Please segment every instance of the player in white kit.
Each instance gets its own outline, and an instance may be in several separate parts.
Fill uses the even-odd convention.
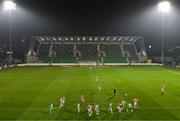
[[[138,104],[138,98],[136,96],[133,100],[133,105],[134,109],[136,109]]]
[[[161,85],[161,95],[164,95],[165,91],[165,86],[163,85]]]
[[[79,102],[77,105],[77,111],[79,114],[81,110],[80,107],[81,104]]]
[[[113,113],[112,105],[114,104],[110,103],[109,105],[109,109],[108,109],[111,114]]]
[[[84,103],[85,101],[85,96],[83,95],[81,95],[80,99],[82,100],[80,101]]]
[[[92,111],[92,105],[90,103],[87,107],[88,112],[88,116],[91,117],[93,112]]]
[[[49,110],[49,114],[51,114],[53,112],[54,108],[53,104],[51,104]]]
[[[129,109],[132,113],[133,111],[133,107],[132,103],[129,103],[128,106],[127,112],[129,112]]]
[[[96,115],[99,115],[99,105],[97,104],[95,104],[94,109],[96,113]]]
[[[125,101],[122,101],[122,102],[118,104],[117,108],[120,114],[122,112],[125,106]]]
[[[64,96],[60,98],[60,103],[59,108],[60,108],[64,107],[65,101],[65,97]]]

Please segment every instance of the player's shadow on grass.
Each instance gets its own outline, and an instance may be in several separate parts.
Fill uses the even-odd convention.
[[[113,115],[108,112],[104,110],[103,112],[102,110],[101,116],[101,120],[105,120],[108,119],[109,121],[108,117],[109,118],[111,115]],[[97,120],[99,120],[98,118]]]
[[[123,118],[122,116],[122,120],[128,120],[132,118],[134,114],[134,112],[125,112],[125,114]]]
[[[121,115],[119,114],[121,113],[116,112],[116,114],[115,112],[111,118],[111,120],[119,120]]]
[[[47,114],[49,115],[49,111],[36,111],[38,112],[42,114],[48,115]]]
[[[114,97],[115,96],[112,96],[106,100],[109,101],[113,99]]]
[[[51,114],[49,114],[49,111],[48,110],[44,111],[46,110],[42,110],[36,111],[42,114],[49,115],[53,115],[54,113],[58,112],[59,109],[57,108],[55,108]]]
[[[96,94],[96,92],[92,92],[90,95],[92,96]]]

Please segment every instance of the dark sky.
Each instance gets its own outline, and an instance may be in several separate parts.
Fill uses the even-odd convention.
[[[37,29],[41,30],[42,34],[60,34],[65,35],[63,34],[72,35],[132,35],[142,33],[137,31],[133,31],[130,29],[134,29],[133,23],[136,24],[134,19],[136,19],[135,17],[145,9],[152,6],[158,4],[157,0],[111,0],[107,1],[103,0],[85,0],[81,1],[75,0],[38,0],[20,0],[16,2],[18,2],[20,6],[23,6],[27,10],[31,11],[35,15],[34,17],[39,20],[34,20],[37,22],[32,22],[32,24]],[[38,34],[39,32],[32,31]]]
[[[120,36],[144,36],[146,45],[152,44],[152,47],[158,48],[161,43],[161,15],[158,11],[157,6],[160,0],[95,0],[32,0],[14,0],[17,4],[17,10],[13,12],[12,22],[13,24],[13,39],[14,45],[17,45],[18,41],[25,37],[30,37],[34,35],[57,35],[64,36],[69,35],[73,36],[78,35],[88,35],[95,36],[93,35],[105,36],[109,35]],[[171,12],[166,15],[166,41],[167,45],[177,44],[180,43],[180,33],[180,7],[179,0],[170,0],[171,4]],[[8,16],[3,9],[0,9],[0,39],[1,43],[8,42]]]

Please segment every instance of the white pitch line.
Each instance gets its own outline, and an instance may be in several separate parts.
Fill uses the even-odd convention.
[[[178,119],[176,120],[166,120],[168,119],[162,120],[158,120],[160,119],[154,120],[148,120],[150,119],[144,120],[139,120],[141,119],[133,120],[126,120],[122,119],[124,120],[118,119],[120,120],[112,120],[115,121],[166,121],[164,120],[169,121],[180,121]],[[5,121],[66,121],[64,120],[37,120],[39,119],[35,120],[30,120],[26,119],[28,120],[2,120]],[[83,121],[83,119],[81,120],[67,120],[70,121]],[[111,120],[98,120],[101,121],[113,121]],[[93,121],[98,121],[96,120],[90,120]]]
[[[0,108],[0,110],[49,110],[49,108]],[[138,107],[140,108],[136,108],[142,110],[155,109],[159,110],[160,109],[180,109],[180,107],[140,107],[142,108]],[[76,107],[74,108],[61,108],[63,109],[67,109],[68,110],[72,109],[76,109]],[[103,110],[109,108],[107,107],[105,108],[100,108]],[[58,110],[56,109],[62,110],[58,108],[53,108],[56,110]]]

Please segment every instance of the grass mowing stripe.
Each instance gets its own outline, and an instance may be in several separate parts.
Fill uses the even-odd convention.
[[[155,86],[159,87],[160,88],[159,84],[160,85],[159,83],[158,85],[159,81],[153,81],[153,82],[148,84],[149,89],[151,89],[151,91],[145,91],[146,89],[141,87],[140,84],[141,86],[141,82],[139,81],[133,82],[131,81],[133,85],[136,85],[136,89],[138,89],[142,91],[141,94],[144,93],[145,96],[146,94],[146,98],[149,97],[151,101],[152,101],[157,104],[157,107],[163,107],[163,104],[159,101],[159,97],[162,97],[160,94],[159,90],[155,90]],[[177,119],[176,118],[176,116],[172,114],[171,113],[171,112],[167,110],[163,110],[164,113],[169,115],[167,116],[173,118]],[[147,75],[149,75],[149,73],[150,72],[146,71],[142,74]],[[157,77],[153,76],[150,77],[155,79],[152,80],[157,80]],[[156,94],[155,96],[154,92],[152,94],[153,89],[154,90],[158,92],[155,92]],[[156,96],[157,98],[153,98]],[[152,74],[151,72],[150,74]]]
[[[180,113],[179,109],[180,105],[178,102],[180,97],[178,88],[180,87],[179,79],[179,70],[173,70],[174,72],[170,72],[172,69],[157,67],[132,66],[132,67],[124,66],[126,67],[108,67],[104,68],[94,67],[91,69],[88,67],[43,67],[13,68],[5,72],[0,71],[0,86],[7,85],[0,89],[0,96],[5,98],[0,98],[5,104],[1,105],[0,116],[0,120],[11,119],[15,120],[19,114],[19,110],[25,110],[19,117],[19,119],[26,120],[63,120],[67,119],[69,120],[73,119],[78,120],[125,120],[141,120],[139,119],[148,120],[171,120],[180,119],[179,113]],[[127,113],[125,112],[121,114],[117,113],[116,104],[124,98],[128,103],[136,95],[138,96],[140,101],[139,108],[136,112],[132,113]],[[96,116],[88,117],[86,107],[88,103],[100,103],[100,116]],[[80,94],[84,94],[86,98],[86,104],[82,105],[83,111],[77,116],[76,110],[76,106],[80,99]],[[59,98],[62,94],[68,97],[67,98],[64,109],[59,109],[58,104]],[[56,110],[52,115],[48,115],[48,109],[51,102],[55,103]],[[109,102],[113,102],[114,112],[111,116],[107,110]],[[165,95],[161,96],[159,90],[160,92],[160,86],[162,83],[167,87]],[[118,93],[119,93],[116,97],[112,97],[112,90],[115,86],[119,89]],[[97,92],[97,85],[102,82],[102,92]],[[95,79],[98,74],[100,77],[100,81],[96,83]],[[32,75],[27,73],[29,72],[34,73],[36,70],[38,73]],[[10,83],[13,83],[8,85],[7,76],[10,78]],[[127,92],[129,96],[123,96]],[[2,110],[6,108],[10,110]],[[22,79],[27,76],[28,78]],[[19,79],[21,76],[22,80]]]

